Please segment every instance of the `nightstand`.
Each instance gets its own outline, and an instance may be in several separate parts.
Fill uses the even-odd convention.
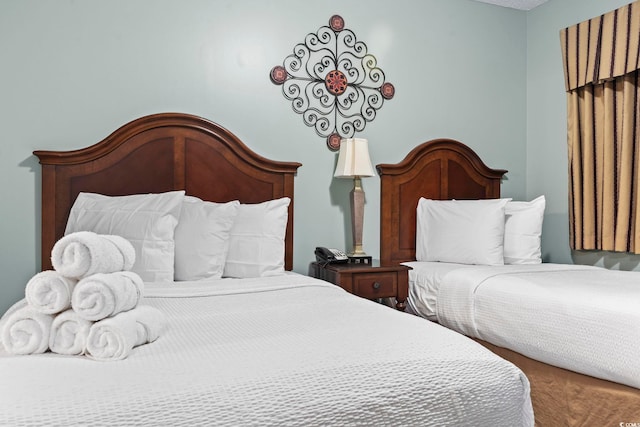
[[[337,263],[327,264],[316,262],[310,263],[309,272],[310,276],[336,284],[349,292],[364,298],[371,299],[394,297],[396,301],[396,306],[398,310],[404,311],[408,294],[408,273],[409,267],[403,265],[389,266],[380,266],[377,260],[370,264],[358,263]]]

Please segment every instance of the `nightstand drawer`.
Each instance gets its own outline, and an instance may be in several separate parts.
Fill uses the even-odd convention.
[[[356,294],[366,298],[375,298],[395,296],[397,292],[397,274],[394,272],[390,272],[386,273],[369,273],[353,274],[353,287]]]

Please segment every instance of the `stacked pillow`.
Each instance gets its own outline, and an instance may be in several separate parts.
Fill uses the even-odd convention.
[[[467,264],[492,265],[517,264],[541,264],[541,237],[545,203],[544,195],[529,202],[513,201],[509,199],[463,200],[432,200],[423,198],[419,200],[417,209],[416,260],[421,261],[436,261]]]
[[[222,203],[207,202],[195,197],[185,195],[185,191],[173,191],[164,193],[121,196],[107,196],[91,193],[80,193],[71,210],[65,234],[81,231],[91,231],[101,234],[119,235],[130,241],[136,250],[136,261],[132,269],[146,282],[185,281],[231,277],[242,278],[266,276],[284,272],[285,237],[290,199],[286,197],[255,204],[242,204],[237,201]]]
[[[136,255],[135,262],[131,270],[138,274],[146,282],[173,280],[174,270],[174,232],[179,219],[184,197],[184,190],[157,194],[143,194],[115,197],[91,193],[80,193],[72,206],[65,231],[65,235],[80,231],[88,231],[106,235],[117,235],[126,239],[133,245]]]
[[[236,201],[224,203],[205,202],[195,197],[185,196],[179,221],[175,231],[175,265],[174,277],[176,281],[205,279],[222,277],[224,267],[229,248],[230,233],[237,215],[240,203]]]

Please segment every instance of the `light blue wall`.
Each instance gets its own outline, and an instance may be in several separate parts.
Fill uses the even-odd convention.
[[[558,29],[624,4],[618,1],[555,0],[529,13],[466,0],[333,0],[313,2],[294,0],[55,0],[1,0],[0,5],[0,178],[3,182],[0,233],[0,313],[23,295],[25,282],[39,269],[40,195],[40,167],[31,153],[34,149],[71,150],[95,143],[123,124],[142,115],[176,110],[206,117],[230,129],[258,153],[269,158],[303,162],[296,179],[295,270],[305,273],[315,245],[349,247],[348,193],[352,183],[332,178],[336,155],[325,148],[324,140],[303,124],[268,75],[304,36],[326,24],[331,15],[339,13],[361,41],[365,42],[397,92],[360,136],[369,138],[373,164],[398,162],[416,144],[438,137],[457,138],[474,148],[490,167],[509,169],[502,194],[519,200],[546,193],[550,206],[544,227],[554,235],[544,238],[546,260],[571,261],[566,242],[566,183],[565,114],[558,36]],[[379,252],[379,179],[375,177],[363,180],[366,195],[364,249],[376,257]]]
[[[267,75],[272,67],[279,64],[306,35],[327,24],[330,15],[340,14],[359,39],[365,43],[397,90],[394,99],[386,103],[360,136],[369,138],[372,163],[398,162],[416,144],[437,137],[453,137],[473,146],[489,165],[510,170],[503,192],[512,197],[525,197],[525,71],[526,13],[465,0],[350,0],[310,2],[295,0],[82,0],[3,0],[0,4],[0,130],[0,176],[3,182],[0,257],[0,313],[22,296],[26,281],[39,269],[40,195],[40,168],[32,153],[33,149],[72,150],[95,143],[126,122],[146,114],[169,111],[187,112],[209,118],[230,129],[261,155],[274,159],[303,162],[296,179],[295,271],[305,272],[316,245],[345,248],[350,245],[348,197],[352,182],[332,179],[336,155],[327,149],[324,141],[305,125]],[[366,196],[364,250],[377,257],[379,250],[379,178],[374,176],[363,181]]]
[[[629,0],[552,0],[527,13],[527,131],[526,168],[527,197],[531,198],[541,194],[546,194],[547,204],[543,233],[543,256],[545,261],[599,265],[614,269],[639,270],[640,256],[618,253],[594,251],[583,252],[571,251],[569,246],[568,197],[568,160],[567,153],[566,100],[559,33],[562,29],[628,4]]]

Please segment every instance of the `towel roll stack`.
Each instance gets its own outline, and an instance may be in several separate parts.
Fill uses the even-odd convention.
[[[139,275],[130,270],[135,261],[135,250],[129,241],[119,236],[102,235],[86,231],[66,235],[54,245],[52,252],[52,264],[55,269],[38,273],[29,280],[25,288],[25,298],[10,308],[0,320],[0,338],[7,352],[18,355],[43,353],[48,350],[56,353],[70,355],[85,355],[98,360],[117,360],[126,358],[134,347],[155,341],[167,327],[165,315],[154,307],[138,305],[144,293],[144,283]],[[138,330],[145,332],[131,334]]]

